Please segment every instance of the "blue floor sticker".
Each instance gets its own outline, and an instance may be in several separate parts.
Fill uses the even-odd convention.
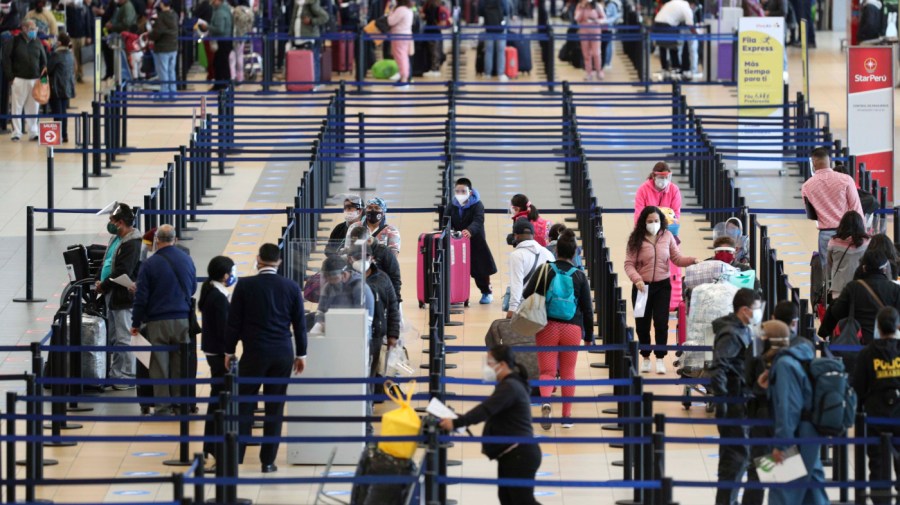
[[[554,496],[556,493],[552,491],[538,491],[534,492],[534,497],[543,497]]]
[[[141,490],[123,490],[121,491],[117,491],[113,492],[114,495],[123,496],[140,496],[149,495],[151,491]]]
[[[159,457],[166,456],[166,452],[137,452],[132,454],[133,456],[138,457]]]
[[[145,477],[158,476],[160,473],[153,471],[134,471],[132,472],[128,472],[124,473],[125,476],[134,477]]]

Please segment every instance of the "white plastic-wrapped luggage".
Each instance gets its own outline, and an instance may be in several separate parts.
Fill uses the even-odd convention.
[[[700,284],[692,290],[690,308],[687,320],[687,333],[685,346],[709,346],[713,345],[715,335],[712,328],[712,321],[733,312],[733,300],[738,288],[727,282]],[[694,351],[686,349],[682,360],[683,367],[681,372],[683,376],[699,377],[704,368],[704,363],[712,360],[712,353],[708,351]]]
[[[81,345],[86,346],[107,346],[107,333],[105,320],[101,317],[84,314],[82,316],[82,326]],[[107,355],[106,351],[85,351],[81,353],[82,373],[82,378],[87,379],[106,379],[107,373]]]

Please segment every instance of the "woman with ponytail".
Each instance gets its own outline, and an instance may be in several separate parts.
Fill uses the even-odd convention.
[[[237,283],[237,275],[234,261],[230,258],[223,256],[217,256],[211,259],[207,269],[208,277],[201,287],[198,304],[202,319],[201,349],[206,355],[211,378],[223,378],[227,372],[225,368],[225,334],[228,318],[230,294],[227,289]],[[208,406],[205,428],[205,436],[215,436],[215,423]],[[213,383],[210,390],[210,398],[217,398],[224,385]],[[203,453],[208,457],[215,455],[215,444],[209,443],[204,443]]]
[[[526,195],[520,194],[516,194],[510,201],[510,208],[513,224],[519,219],[524,218],[531,222],[535,231],[534,238],[541,246],[546,247],[549,243],[549,231],[552,223],[540,217],[539,211],[531,202]]]
[[[517,366],[513,349],[505,344],[490,348],[483,369],[483,380],[488,383],[496,382],[496,387],[489,398],[465,414],[455,419],[443,419],[439,426],[448,432],[484,422],[482,437],[512,437],[530,439],[534,438],[530,401],[530,391],[527,374],[523,368]],[[482,451],[489,459],[498,461],[498,479],[514,479],[533,480],[542,461],[542,453],[537,443],[501,443],[483,442]],[[500,505],[539,505],[535,499],[533,487],[509,487],[499,486],[498,491]]]

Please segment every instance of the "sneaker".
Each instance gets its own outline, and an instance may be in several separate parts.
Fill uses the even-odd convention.
[[[584,78],[585,83],[586,82],[590,82],[594,80],[593,75],[592,73],[587,73]]]
[[[667,373],[666,365],[662,359],[657,359],[656,362],[656,373],[662,375]],[[647,360],[648,365],[649,364],[649,360]]]
[[[569,422],[565,422],[561,424],[561,427],[564,429],[571,429],[575,427],[574,423]]]
[[[433,70],[431,71],[426,72],[422,75],[425,77],[441,77],[441,75],[442,75],[440,71]]]
[[[116,391],[125,391],[135,389],[135,385],[121,384],[119,385],[112,385],[114,386],[112,388]]]
[[[399,81],[401,77],[399,73],[396,73],[390,77],[389,80],[394,81]]]
[[[541,415],[542,419],[540,423],[541,428],[545,430],[550,430],[552,425],[548,420],[550,418],[552,411],[550,404],[544,403],[541,408]]]
[[[649,358],[645,358],[642,360],[641,369],[641,373],[649,373],[651,370],[651,363]]]
[[[499,77],[499,82],[508,82],[509,80],[509,79],[505,74],[501,74]]]
[[[17,142],[20,140],[20,136],[16,134],[14,134],[11,136],[11,140],[15,142]]]
[[[489,294],[483,294],[479,302],[479,303],[484,305],[487,304],[491,304],[493,300],[492,294],[488,293]]]
[[[38,141],[39,137],[38,135],[32,135],[29,139],[29,141],[35,142],[33,141]]]

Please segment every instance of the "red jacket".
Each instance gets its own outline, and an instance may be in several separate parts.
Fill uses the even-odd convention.
[[[548,221],[540,217],[535,221],[530,221],[535,228],[534,240],[538,242],[541,246],[546,247],[549,243],[549,230],[552,226],[552,222]],[[517,220],[521,218],[528,219],[528,210],[522,211],[514,215],[512,219],[514,223]]]

